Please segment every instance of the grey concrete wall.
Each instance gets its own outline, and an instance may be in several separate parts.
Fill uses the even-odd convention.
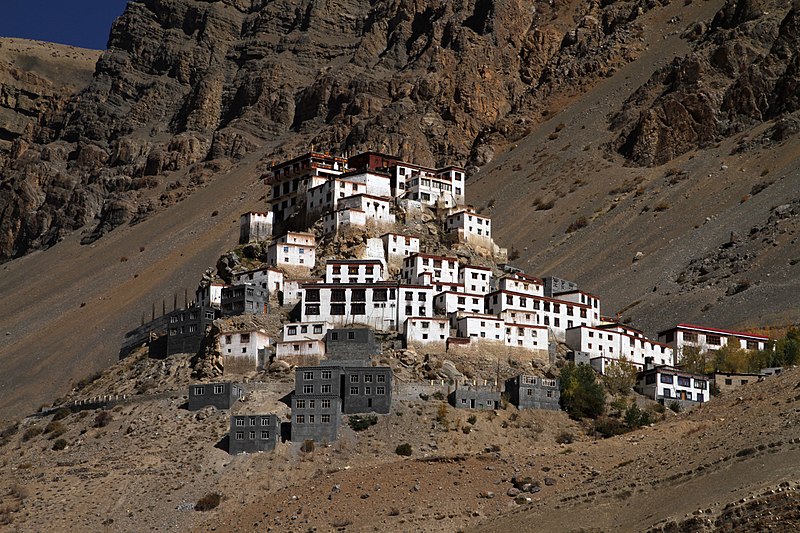
[[[338,398],[341,397],[341,381],[342,371],[341,367],[335,366],[320,366],[316,367],[297,367],[295,374],[295,396],[314,395],[330,395]],[[312,386],[311,392],[305,392],[305,385]],[[331,377],[324,377],[325,372],[329,373]],[[330,386],[329,390],[322,387]]]
[[[312,440],[317,443],[329,443],[337,440],[342,417],[341,410],[341,399],[334,396],[306,395],[304,396],[293,396],[292,405],[291,441],[296,442],[302,442],[306,440]],[[329,422],[323,422],[323,416],[330,417]],[[298,423],[298,416],[302,416],[302,421]],[[329,406],[324,408],[325,402],[329,402]]]
[[[348,414],[373,412],[387,415],[391,411],[392,395],[392,372],[390,367],[371,367],[344,368],[344,382],[342,386],[343,398],[343,413]],[[383,393],[379,394],[379,388]]]
[[[448,400],[451,405],[456,408],[477,409],[494,409],[500,406],[500,392],[486,389],[462,386],[457,388],[448,396]]]
[[[550,387],[542,385],[541,378],[532,376],[534,383],[524,383],[523,376],[517,376],[506,381],[505,386],[505,390],[510,402],[519,409],[542,409],[559,410],[560,406],[559,402],[560,396],[560,385],[557,379],[555,387]]]
[[[234,455],[242,453],[253,453],[261,451],[274,451],[280,437],[280,421],[275,414],[260,415],[232,415],[229,437],[229,454]]]
[[[189,390],[188,409],[191,411],[198,410],[208,406],[213,406],[219,409],[229,409],[244,394],[244,390],[240,385],[229,383],[198,383],[190,386]],[[215,386],[221,386],[223,390],[219,393],[214,393]]]
[[[369,360],[371,356],[379,354],[379,350],[373,330],[368,328],[341,328],[328,330],[326,334],[326,354],[329,359],[338,360],[352,360],[365,359]]]

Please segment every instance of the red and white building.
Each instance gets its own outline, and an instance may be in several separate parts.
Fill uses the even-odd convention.
[[[447,315],[457,312],[466,312],[480,314],[485,314],[485,299],[483,294],[472,294],[463,292],[451,291],[445,291],[438,294],[434,297],[434,308],[436,312]]]
[[[684,347],[696,347],[702,352],[717,350],[731,342],[737,343],[739,348],[747,350],[763,350],[768,347],[770,339],[766,336],[737,331],[687,324],[679,324],[674,327],[657,333],[659,341],[671,347],[675,351],[677,365],[681,360]]]
[[[402,274],[403,280],[408,283],[421,283],[425,282],[433,284],[441,283],[450,283],[459,284],[458,276],[459,266],[457,258],[416,253],[406,258],[403,263]],[[431,276],[426,279],[423,275],[427,273]]]
[[[269,265],[275,267],[283,267],[287,266],[300,267],[311,269],[315,266],[315,258],[316,240],[314,235],[310,233],[298,232],[289,232],[280,237],[268,247],[267,253],[267,257]]]
[[[443,348],[446,346],[446,342],[450,335],[450,325],[447,318],[435,317],[410,317],[406,319],[404,330],[405,346],[424,345],[429,346],[434,345]]]
[[[459,268],[458,277],[459,284],[463,286],[464,292],[476,294],[485,294],[489,293],[491,289],[492,273],[491,268],[471,265],[466,265]]]
[[[331,284],[369,284],[378,281],[385,281],[385,269],[382,261],[378,259],[359,259],[345,260],[331,259],[326,262],[325,282]]]
[[[622,358],[631,363],[639,370],[644,370],[647,358],[651,358],[656,365],[674,365],[673,349],[666,344],[648,339],[641,331],[618,323],[595,326],[579,326],[567,329],[565,335],[565,342],[572,350],[588,354],[592,367],[604,375],[607,366],[615,364]]]

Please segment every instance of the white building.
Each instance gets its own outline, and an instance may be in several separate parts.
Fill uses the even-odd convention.
[[[322,283],[323,279],[313,278],[296,278],[290,279],[286,278],[284,282],[284,291],[282,297],[281,305],[288,306],[294,306],[302,300],[303,292],[303,286],[307,284]]]
[[[382,331],[402,329],[408,317],[433,316],[433,292],[430,286],[412,285],[399,285],[393,282],[376,282],[372,284],[311,284],[303,286],[303,296],[301,310],[301,322],[323,321],[330,327],[336,327],[360,324]]]
[[[264,351],[270,348],[271,341],[269,336],[262,329],[232,332],[227,332],[221,333],[219,340],[221,353],[225,357],[237,357],[250,359],[255,364],[263,366],[264,362]],[[259,359],[259,350],[262,350],[262,359]]]
[[[507,346],[522,348],[529,350],[548,350],[548,332],[547,327],[527,324],[521,324],[504,322],[505,332],[505,342]]]
[[[276,358],[280,359],[288,357],[299,356],[317,356],[321,357],[325,355],[325,344],[324,340],[327,329],[324,322],[314,322],[310,323],[290,323],[283,326],[280,339],[276,346]]]
[[[331,259],[326,262],[325,283],[334,284],[351,284],[355,283],[366,284],[385,280],[385,269],[382,261],[375,259],[357,259],[353,260]]]
[[[227,284],[216,282],[211,282],[207,283],[201,283],[196,291],[195,300],[197,306],[208,307],[212,307],[218,309],[221,307],[221,299],[222,289],[228,287]]]
[[[366,227],[367,221],[366,213],[362,210],[356,209],[343,209],[325,214],[322,218],[324,235],[332,235],[346,228]]]
[[[459,283],[458,275],[459,267],[457,258],[416,253],[404,259],[402,273],[402,279],[408,283],[423,283],[423,273],[430,273],[430,281],[425,280],[425,282],[434,284],[439,283]]]
[[[233,274],[233,280],[235,284],[250,283],[257,285],[269,291],[270,298],[276,298],[280,292],[284,290],[284,276],[283,272],[271,267],[265,267],[246,271]]]
[[[589,306],[590,310],[587,311],[587,317],[583,316],[583,312],[579,313],[581,318],[591,318],[594,324],[598,324],[601,322],[600,305],[600,301],[597,296],[578,290],[569,291],[558,293],[556,299],[568,302],[572,302],[580,305]]]
[[[596,319],[591,305],[569,301],[543,297],[503,290],[498,290],[486,295],[486,312],[497,316],[506,311],[526,314],[531,313],[533,325],[548,326],[560,340],[564,339],[565,331],[570,328],[581,325],[587,325],[594,326],[600,323],[598,301],[597,315]]]
[[[505,326],[502,320],[492,315],[467,314],[456,315],[456,326],[457,336],[463,338],[469,338],[472,340],[489,341],[501,343],[505,343]]]
[[[270,245],[267,252],[268,263],[272,266],[281,267],[288,266],[301,267],[311,269],[315,266],[315,254],[316,242],[315,237],[312,233],[293,232],[290,232],[278,238],[278,240]]]
[[[404,165],[401,170],[407,170],[411,173],[403,176],[406,197],[430,206],[439,205],[443,207],[453,207],[465,204],[465,181],[464,170],[457,167],[449,167],[435,171],[424,167],[414,167],[410,165]]]
[[[494,242],[492,237],[491,222],[490,218],[476,213],[470,210],[461,210],[451,214],[446,219],[445,228],[448,233],[457,234],[459,242],[463,242],[478,246],[482,246],[493,250]]]
[[[648,339],[641,331],[619,324],[608,324],[594,327],[588,326],[578,326],[566,330],[565,337],[565,342],[572,350],[589,354],[591,365],[599,372],[603,374],[609,364],[615,364],[623,357],[639,370],[645,369],[646,358],[651,358],[656,365],[673,365],[674,361],[672,348],[663,343]]]
[[[656,366],[638,373],[637,378],[636,391],[654,400],[661,400],[666,403],[672,400],[688,401],[702,403],[709,401],[711,397],[709,386],[709,380],[706,376],[691,374],[669,366]]]
[[[391,198],[392,194],[389,175],[375,172],[357,172],[343,175],[328,180],[308,190],[306,198],[308,222],[311,223],[323,214],[339,210],[346,207],[355,208],[354,206],[342,206],[341,203],[343,199],[359,195],[368,195],[383,198]]]
[[[274,214],[271,211],[267,213],[253,212],[248,212],[241,215],[240,220],[240,233],[239,244],[244,244],[267,240],[271,238],[272,234]]]
[[[479,314],[485,314],[485,299],[483,294],[474,294],[462,292],[445,291],[438,294],[434,297],[434,309],[437,313],[444,314],[448,314],[460,311]]]
[[[503,275],[491,284],[498,290],[504,290],[534,296],[544,296],[544,285],[541,279],[519,272],[514,272]]]
[[[717,350],[732,340],[738,343],[739,348],[749,350],[765,350],[769,344],[769,337],[749,333],[688,324],[679,324],[674,327],[657,333],[659,341],[668,345],[675,351],[676,361],[679,365],[684,347],[696,347],[702,352]]]
[[[391,201],[389,198],[363,194],[360,194],[340,199],[338,209],[349,209],[359,211],[363,211],[367,222],[371,221],[377,225],[390,225],[396,222],[395,215],[391,213]]]
[[[413,237],[394,233],[387,233],[381,236],[387,260],[391,263],[396,262],[401,263],[407,257],[420,251],[420,241],[417,237]]]
[[[410,317],[406,319],[404,330],[405,346],[422,345],[436,345],[444,348],[450,335],[450,326],[447,318],[433,317]]]
[[[485,294],[489,293],[491,289],[492,271],[490,268],[471,265],[466,265],[459,268],[458,276],[459,284],[463,285],[465,292],[470,293]]]

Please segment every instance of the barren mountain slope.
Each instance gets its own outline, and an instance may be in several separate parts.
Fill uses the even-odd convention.
[[[655,91],[652,80],[641,84],[652,72],[657,81],[667,72],[686,62],[683,57],[703,58],[717,53],[703,40],[700,46],[681,37],[685,23],[669,25],[672,16],[685,21],[713,20],[717,5],[695,2],[688,8],[665,9],[649,17],[650,47],[638,61],[627,65],[585,97],[572,104],[481,170],[469,185],[495,222],[497,237],[520,250],[519,265],[534,272],[576,279],[582,286],[603,296],[606,313],[622,312],[622,316],[651,333],[680,321],[700,321],[729,327],[797,323],[800,317],[795,295],[800,294],[800,169],[798,136],[776,136],[774,132],[794,115],[766,122],[751,121],[738,126],[742,133],[728,137],[722,136],[702,150],[690,149],[663,166],[630,168],[629,162],[610,150],[619,134],[609,127],[614,116],[637,116],[631,102],[640,98],[632,96]],[[786,6],[771,13],[761,27],[776,29],[797,15]],[[700,79],[697,87],[712,86],[712,80]],[[676,122],[666,129],[693,128]]]
[[[93,530],[227,531],[271,528],[282,531],[373,530],[391,531],[518,530],[556,531],[589,528],[641,531],[654,527],[689,532],[706,523],[724,531],[788,531],[797,524],[800,483],[800,369],[790,368],[782,375],[747,385],[692,412],[676,415],[668,410],[665,422],[608,440],[591,440],[564,412],[508,409],[489,412],[446,409],[447,428],[440,420],[440,400],[423,401],[402,379],[397,381],[392,413],[378,418],[377,424],[358,434],[345,427],[342,438],[331,446],[317,445],[313,453],[301,453],[298,443],[280,443],[275,452],[230,457],[224,448],[230,413],[211,408],[191,413],[184,408],[189,377],[188,355],[155,362],[134,354],[69,399],[86,399],[105,394],[127,394],[127,399],[98,419],[99,410],[73,413],[50,425],[52,416],[30,417],[0,448],[0,459],[7,474],[0,481],[0,517],[18,531]],[[285,420],[289,407],[279,401],[292,387],[292,376],[270,373],[249,384],[248,399],[233,408],[238,413],[278,412]],[[514,476],[539,483],[530,503],[518,504],[508,494]],[[195,502],[213,492],[223,495],[220,507],[207,513],[193,510]],[[405,459],[395,454],[397,444],[411,443],[413,455]],[[573,444],[556,444],[556,438],[566,431],[577,438]],[[57,438],[65,439],[66,449],[52,450]]]

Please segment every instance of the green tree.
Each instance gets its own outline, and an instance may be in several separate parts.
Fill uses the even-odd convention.
[[[735,337],[729,337],[725,345],[713,353],[714,369],[723,372],[744,372],[748,371],[750,355],[747,350],[741,348],[739,339]]]
[[[612,394],[627,395],[631,392],[636,383],[637,373],[637,367],[623,355],[618,361],[607,366],[603,378],[607,388]]]
[[[574,418],[596,418],[605,412],[605,399],[606,393],[604,387],[597,381],[595,371],[588,365],[576,365],[569,362],[561,371],[561,406]]]
[[[686,346],[681,349],[679,365],[684,371],[700,374],[704,374],[713,371],[713,366],[712,361],[707,352],[701,351],[699,347],[695,346]]]

